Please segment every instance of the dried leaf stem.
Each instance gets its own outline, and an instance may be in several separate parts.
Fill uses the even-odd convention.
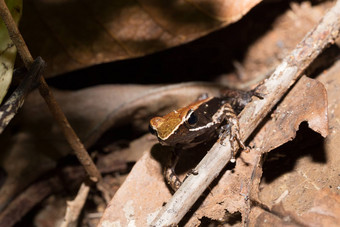
[[[56,101],[45,80],[43,76],[41,76],[39,82],[39,91],[41,95],[44,99],[50,111],[62,130],[63,134],[74,151],[77,157],[89,175],[91,180],[95,182],[99,181],[101,179],[101,175],[90,157],[87,152],[85,148],[69,123],[60,107]],[[12,17],[4,0],[0,0],[0,15],[4,22],[8,30],[9,34],[19,53],[24,63],[26,68],[29,70],[34,60],[27,47],[24,40],[19,31]]]
[[[304,38],[296,47],[282,62],[260,88],[259,92],[265,95],[264,99],[259,99],[255,97],[253,101],[247,105],[240,115],[239,119],[241,131],[241,138],[245,141],[251,134],[263,119],[287,91],[301,76],[303,72],[314,59],[324,50],[326,46],[333,43],[338,36],[340,28],[340,0],[338,0],[335,5],[323,18],[315,28],[304,37]],[[218,141],[198,165],[196,168],[198,175],[190,175],[179,189],[165,206],[161,210],[151,225],[154,226],[169,226],[176,225],[184,216],[208,186],[219,174],[225,165],[229,162],[231,153],[230,150],[230,144],[227,139],[225,142],[226,146],[222,146]]]

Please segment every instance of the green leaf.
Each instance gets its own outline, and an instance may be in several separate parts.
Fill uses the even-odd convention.
[[[2,19],[0,17],[0,104],[7,92],[9,86],[11,82],[16,54],[16,49],[10,38],[6,27]],[[22,0],[5,0],[6,3],[17,25],[22,13]]]

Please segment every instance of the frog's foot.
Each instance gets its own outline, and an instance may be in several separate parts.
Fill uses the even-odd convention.
[[[261,91],[261,87],[263,84],[263,80],[262,82],[258,84],[255,88],[247,92],[251,95],[254,96],[255,96],[261,99],[263,99],[266,95],[266,94],[261,92],[260,89]]]
[[[178,150],[177,151],[176,149],[172,151],[172,155],[167,164],[164,170],[164,177],[167,183],[173,190],[173,191],[177,191],[180,186],[181,186],[182,182],[179,178],[175,172],[175,168],[177,164],[179,159]]]
[[[198,170],[195,169],[191,169],[187,174],[187,176],[192,175],[198,175]]]
[[[185,179],[184,177],[182,184],[190,175],[198,175],[198,170],[194,169],[192,169],[190,170],[186,173]]]
[[[230,160],[233,164],[235,161],[235,153],[237,152],[238,148],[239,147],[243,149],[244,151],[249,152],[249,148],[245,146],[245,145],[241,139],[239,131],[239,127],[238,120],[236,116],[232,116],[227,119],[228,124],[224,126],[221,127],[221,129],[220,136],[222,145],[224,145],[223,142],[226,138],[227,137],[229,136],[229,141],[231,145],[231,158]]]
[[[164,172],[164,176],[167,183],[173,190],[173,191],[177,191],[179,187],[180,187],[182,183],[178,176],[176,174],[174,170],[175,169],[171,167],[169,168],[165,168]]]

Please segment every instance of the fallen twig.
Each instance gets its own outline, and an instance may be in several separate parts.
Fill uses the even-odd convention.
[[[66,227],[77,226],[77,221],[79,217],[81,211],[84,205],[88,195],[90,188],[83,183],[81,185],[77,195],[73,201],[68,201],[67,203],[67,207],[65,217],[63,223],[59,226],[63,227]]]
[[[333,8],[326,14],[318,25],[310,32],[306,36],[288,56],[283,61],[276,69],[273,73],[262,85],[259,92],[266,96],[262,99],[255,98],[252,102],[248,104],[239,117],[241,132],[241,138],[245,141],[251,134],[263,119],[287,91],[302,74],[302,73],[308,66],[321,52],[328,45],[333,43],[339,33],[340,27],[340,1],[338,0]],[[231,154],[230,149],[230,144],[227,138],[225,142],[226,146],[222,146],[219,141],[216,143],[196,168],[198,175],[190,175],[183,183],[183,184],[167,204],[163,207],[154,220],[151,225],[154,226],[167,226],[176,225],[184,216],[208,186],[219,174],[225,165],[229,162]]]
[[[91,180],[95,182],[99,181],[101,179],[101,175],[90,157],[81,141],[72,128],[52,93],[49,88],[43,76],[41,76],[39,80],[39,91],[41,95],[44,99],[48,107],[54,118],[57,122],[63,133],[66,139],[74,151],[78,159],[83,166],[90,177]],[[8,30],[9,34],[19,53],[26,67],[29,71],[33,62],[33,58],[28,49],[23,38],[20,33],[10,13],[4,0],[0,0],[0,15],[4,22]]]

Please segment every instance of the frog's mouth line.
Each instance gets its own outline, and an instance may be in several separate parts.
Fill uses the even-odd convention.
[[[214,125],[215,125],[215,122],[209,122],[209,123],[203,126],[202,126],[195,128],[189,129],[189,131],[198,131],[205,128],[209,128]]]

